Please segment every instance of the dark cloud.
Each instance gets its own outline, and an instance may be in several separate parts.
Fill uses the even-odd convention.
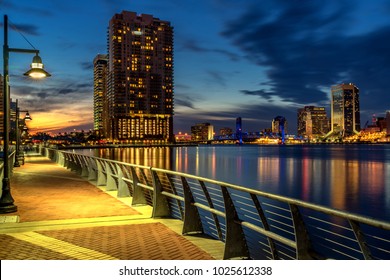
[[[206,48],[199,45],[199,43],[194,40],[190,39],[186,40],[182,40],[181,43],[181,50],[188,50],[193,52],[202,53],[212,53],[222,55],[228,58],[232,61],[237,61],[241,59],[241,58],[237,53],[231,52],[225,49],[215,48]]]
[[[89,71],[93,69],[93,63],[91,62],[84,62],[80,63],[82,69],[85,70]]]
[[[30,35],[37,36],[42,35],[38,32],[39,28],[39,27],[34,25],[28,24],[16,24],[14,25],[10,24],[10,28],[20,33]]]
[[[294,102],[298,104],[323,103],[329,98],[322,90],[338,83],[354,83],[361,89],[361,108],[368,110],[386,110],[390,104],[378,104],[377,100],[386,100],[386,92],[388,76],[390,72],[390,57],[388,53],[390,46],[390,26],[384,26],[379,29],[363,33],[353,29],[353,24],[361,15],[356,15],[351,1],[341,1],[327,5],[322,1],[299,1],[280,1],[262,1],[262,5],[252,6],[241,16],[226,23],[225,28],[221,34],[228,39],[244,53],[253,62],[268,69],[266,73],[272,85],[265,90],[261,89],[249,91],[244,89],[240,93],[260,96],[269,100],[272,96],[277,96],[284,101]]]
[[[53,92],[58,92],[58,94],[63,95],[71,94],[73,93],[77,93],[84,90],[88,90],[92,92],[92,83],[74,83],[76,84],[71,84],[67,85],[62,88],[55,90],[54,88]]]
[[[245,95],[258,96],[266,99],[272,102],[272,96],[274,96],[274,93],[272,92],[261,89],[259,90],[252,91],[248,90],[240,90],[242,91],[239,91]]]
[[[226,77],[228,77],[224,74],[216,71],[209,70],[208,73],[213,84],[215,83],[221,85],[219,86],[225,87],[226,85]]]
[[[75,90],[70,88],[66,88],[68,89],[61,89],[57,92],[60,94],[66,95],[67,94],[75,92]]]
[[[41,92],[37,93],[37,96],[41,99],[46,99],[47,95],[48,96],[47,92]]]
[[[11,2],[13,1],[0,0],[0,7],[8,10],[19,11],[23,12],[27,14],[31,14],[43,16],[51,16],[53,13],[49,10],[51,9],[47,9],[47,5],[45,8],[37,8],[32,1],[32,7],[27,7],[24,5],[19,5],[18,1]]]
[[[179,106],[186,107],[193,109],[195,109],[194,101],[189,97],[181,94],[180,96],[176,96],[175,99],[175,106]]]

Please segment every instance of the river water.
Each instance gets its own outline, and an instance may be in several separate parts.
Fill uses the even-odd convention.
[[[132,163],[168,169],[196,175],[302,200],[383,220],[390,221],[390,145],[376,145],[290,145],[281,146],[273,145],[262,146],[254,145],[207,145],[195,147],[117,148],[76,150],[74,152]]]

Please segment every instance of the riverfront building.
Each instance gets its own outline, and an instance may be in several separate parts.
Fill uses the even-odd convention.
[[[123,11],[119,14],[115,14],[109,22],[108,35],[108,60],[107,83],[107,101],[109,128],[108,137],[123,142],[132,142],[136,141],[147,142],[173,142],[173,90],[173,28],[168,21],[163,21],[150,15],[138,15],[134,12]]]
[[[325,136],[329,131],[329,122],[325,108],[326,107],[306,106],[304,108],[298,109],[297,114],[297,131],[299,136],[313,140],[318,139]]]
[[[191,140],[194,141],[204,141],[213,140],[214,136],[214,127],[209,123],[200,123],[193,126],[191,126]]]
[[[271,128],[272,126],[272,133],[275,134],[283,134],[281,133],[287,134],[287,120],[282,116],[276,116],[272,121]]]
[[[102,137],[107,137],[106,133],[109,129],[108,116],[104,115],[108,112],[107,104],[107,100],[106,81],[107,73],[108,55],[99,54],[95,58],[93,62],[94,66],[94,131],[98,133]]]
[[[325,137],[333,137],[340,138],[353,135],[359,133],[360,129],[360,113],[359,94],[359,90],[354,84],[350,83],[351,84],[343,84],[332,86],[331,91],[331,124],[330,131]]]

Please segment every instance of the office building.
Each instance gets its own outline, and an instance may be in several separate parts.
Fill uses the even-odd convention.
[[[343,84],[332,86],[331,91],[331,124],[330,131],[326,137],[332,137],[341,138],[345,136],[350,136],[359,133],[360,129],[360,113],[359,94],[359,90],[354,84],[350,83],[351,84]]]
[[[209,123],[200,123],[193,126],[191,126],[191,137],[192,141],[204,141],[213,140],[214,136],[214,127]]]
[[[287,134],[287,120],[282,116],[276,116],[272,121],[272,133],[275,134],[283,134],[281,133]]]
[[[108,115],[106,115],[108,111],[107,95],[106,88],[107,67],[108,61],[108,55],[99,54],[95,58],[93,62],[94,68],[94,131],[102,137],[106,137],[106,131],[109,131]]]
[[[228,136],[233,134],[233,130],[231,128],[227,127],[222,127],[224,128],[220,128],[219,133],[220,136]]]
[[[386,122],[386,132],[387,136],[390,136],[390,111],[389,109],[386,113],[386,118],[385,116]]]
[[[138,15],[134,12],[124,11],[119,14],[115,14],[109,22],[108,35],[108,62],[107,85],[107,99],[109,127],[109,138],[123,142],[137,141],[146,142],[173,142],[173,93],[174,89],[173,82],[173,28],[168,21],[163,21],[150,15]]]
[[[325,108],[326,107],[306,106],[304,108],[298,109],[297,116],[297,131],[299,136],[310,139],[310,140],[314,139],[318,139],[324,137],[329,131],[329,122]]]

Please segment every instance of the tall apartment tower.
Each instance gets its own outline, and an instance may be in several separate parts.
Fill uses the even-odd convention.
[[[297,119],[298,123],[297,124],[298,136],[302,136],[311,139],[315,139],[324,137],[329,131],[329,122],[325,108],[326,107],[306,106],[304,108],[298,109],[297,115]]]
[[[107,106],[107,102],[106,79],[107,75],[108,55],[99,54],[95,57],[93,62],[94,68],[94,131],[98,133],[102,137],[108,136],[107,131],[109,126],[107,122],[108,118],[107,113],[108,109]]]
[[[108,64],[107,87],[108,117],[110,124],[110,132],[108,136],[112,139],[124,142],[138,141],[169,142],[173,141],[173,61],[173,28],[168,21],[163,21],[150,15],[138,15],[134,12],[124,11],[119,14],[115,14],[109,23],[108,34]]]
[[[326,135],[329,136],[333,135],[341,137],[353,135],[359,133],[360,129],[360,113],[359,94],[359,90],[354,84],[350,83],[348,84],[343,84],[332,86],[331,91],[331,123],[330,132]]]

